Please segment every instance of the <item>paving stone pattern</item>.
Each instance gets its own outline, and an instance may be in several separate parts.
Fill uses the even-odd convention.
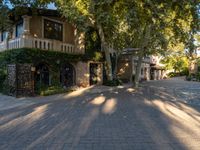
[[[96,92],[83,92],[74,96],[59,95],[46,97],[41,101],[34,97],[35,101],[25,105],[22,104],[15,107],[0,110],[0,149],[5,150],[46,150],[98,150],[200,150],[200,112],[199,105],[188,103],[187,96],[180,94],[189,91],[199,93],[196,89],[200,88],[200,83],[191,82],[187,82],[180,79],[174,79],[172,80],[154,81],[143,83],[142,87],[137,91],[129,87],[113,88],[110,90],[104,90]],[[0,97],[0,103],[3,102]],[[28,98],[27,103],[31,100]],[[197,96],[196,101],[199,101]],[[195,89],[190,89],[195,87]]]

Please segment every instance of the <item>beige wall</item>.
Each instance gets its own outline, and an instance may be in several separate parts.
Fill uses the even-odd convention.
[[[191,61],[189,65],[189,72],[190,74],[194,74],[198,72],[198,65],[196,61]]]
[[[31,35],[35,37],[42,38],[42,29],[43,31],[42,27],[43,29],[42,24],[42,17],[38,16],[32,16],[32,18],[30,20],[30,31]]]
[[[78,62],[76,65],[76,82],[77,86],[81,86],[84,87],[89,86],[89,70],[88,63],[82,62]]]
[[[132,74],[135,74],[136,70],[136,65],[137,65],[134,61],[134,60],[133,58],[131,62],[131,58],[126,57],[129,59],[123,59],[118,62],[118,77],[123,80],[127,80],[129,81],[133,80],[131,78]],[[142,63],[141,69],[143,69],[143,74],[140,74],[140,79],[143,79],[150,80],[150,64],[148,63]]]
[[[118,75],[120,79],[131,80],[132,70],[132,66],[130,61],[122,61],[118,62]]]
[[[61,19],[53,17],[48,17],[36,16],[32,16],[30,20],[30,31],[32,36],[40,38],[43,38],[43,19],[46,18],[44,19],[49,19],[53,21],[57,21],[61,23],[63,23],[63,42],[65,43],[74,44],[75,39],[74,38],[74,27],[72,25],[65,21],[64,23]]]
[[[76,72],[76,85],[78,86],[85,87],[90,86],[90,63],[95,63],[93,62],[77,62],[79,63],[75,64]],[[103,67],[102,63],[98,63],[98,83],[96,84],[101,85],[103,82]]]

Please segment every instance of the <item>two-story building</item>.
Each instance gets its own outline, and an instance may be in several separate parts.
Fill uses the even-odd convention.
[[[84,33],[79,33],[75,26],[68,22],[66,18],[65,18],[55,10],[40,9],[22,8],[24,13],[17,14],[14,8],[10,14],[9,18],[13,21],[12,31],[0,31],[0,52],[8,51],[8,50],[24,48],[31,49],[38,49],[42,51],[53,51],[65,54],[78,55],[85,55],[85,48]],[[67,59],[65,64],[60,64],[58,73],[60,77],[60,81],[63,86],[68,87],[76,85],[81,86],[88,86],[92,84],[101,84],[103,75],[102,74],[102,64],[88,61],[87,62],[81,61],[68,61]],[[34,76],[35,82],[39,82],[47,85],[51,85],[51,76],[50,72],[51,68],[49,62],[45,62],[41,60],[33,64],[32,71],[34,71]],[[57,60],[51,60],[58,64]]]

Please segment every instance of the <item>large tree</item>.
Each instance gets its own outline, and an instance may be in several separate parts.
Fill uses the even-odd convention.
[[[143,58],[146,54],[160,53],[167,50],[167,45],[170,44],[182,41],[184,43],[188,42],[189,37],[189,33],[193,33],[198,31],[199,21],[198,15],[198,11],[199,1],[188,0],[176,1],[171,1],[165,0],[161,1],[151,0],[153,1],[145,0],[139,0],[135,1],[129,0],[124,0],[124,7],[127,11],[126,16],[128,24],[129,30],[132,34],[133,38],[129,38],[134,42],[128,42],[139,49],[138,54],[138,60],[136,73],[135,78],[135,86],[138,87],[139,77],[140,71]]]
[[[67,0],[69,1],[61,0],[56,0],[55,2],[57,7],[63,14],[66,17],[76,25],[78,29],[82,29],[83,31],[88,27],[92,27],[97,30],[101,41],[101,48],[105,53],[107,72],[107,76],[108,80],[112,80],[113,79],[112,70],[111,60],[110,56],[109,49],[113,43],[113,35],[115,35],[116,31],[116,27],[119,23],[120,13],[123,10],[119,9],[120,5],[120,1],[111,0],[107,1],[99,0],[101,1],[93,0]]]
[[[167,44],[172,44],[178,42],[187,43],[199,29],[199,0],[184,0],[180,1],[172,0],[174,1],[164,0],[160,1],[156,0],[117,0],[110,0],[106,1],[102,0],[56,0],[54,1],[59,11],[81,31],[83,31],[89,27],[91,27],[97,30],[101,41],[101,48],[105,53],[107,65],[107,75],[109,80],[112,80],[112,68],[109,50],[109,47],[112,46],[116,49],[127,47],[136,47],[139,51],[137,52],[138,58],[137,69],[135,79],[135,85],[138,86],[139,76],[143,57],[149,54],[160,53],[167,49]],[[39,7],[44,6],[52,0],[11,0],[11,3],[15,6],[22,6]],[[187,45],[191,46],[194,42],[191,42]]]

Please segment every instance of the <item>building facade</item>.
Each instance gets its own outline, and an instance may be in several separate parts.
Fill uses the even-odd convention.
[[[55,10],[37,9],[36,12],[29,8],[26,8],[22,15],[16,15],[15,10],[12,11],[9,16],[13,23],[12,31],[0,31],[0,53],[8,50],[25,48],[30,49],[38,49],[42,51],[54,51],[60,53],[72,55],[85,55],[85,48],[84,33],[79,33],[75,26],[71,24]],[[86,61],[80,61],[66,60],[64,64],[60,64],[58,73],[60,78],[60,82],[64,87],[79,86],[88,86],[94,84],[102,84],[103,80],[103,67],[102,63],[98,62]],[[50,71],[51,69],[49,62],[43,62],[42,60],[38,62],[33,64],[31,69],[34,73],[34,78],[35,82],[43,84],[50,86],[52,82]],[[57,63],[60,63],[55,60],[51,60]]]
[[[137,63],[138,59],[136,56],[129,54],[123,54],[120,58],[118,62],[118,77],[122,80],[126,82],[132,82],[133,79],[136,72]],[[140,80],[150,80],[150,57],[145,57],[143,60],[140,73]]]
[[[128,82],[133,80],[134,76],[136,73],[138,58],[136,55],[136,54],[138,50],[137,49],[129,48],[124,50],[118,62],[118,75],[120,79],[125,81]],[[164,67],[165,66],[160,63],[160,57],[152,55],[151,56],[147,56],[143,58],[141,67],[140,76],[140,80],[142,81],[155,80],[159,80],[163,79],[166,75],[166,73]]]

